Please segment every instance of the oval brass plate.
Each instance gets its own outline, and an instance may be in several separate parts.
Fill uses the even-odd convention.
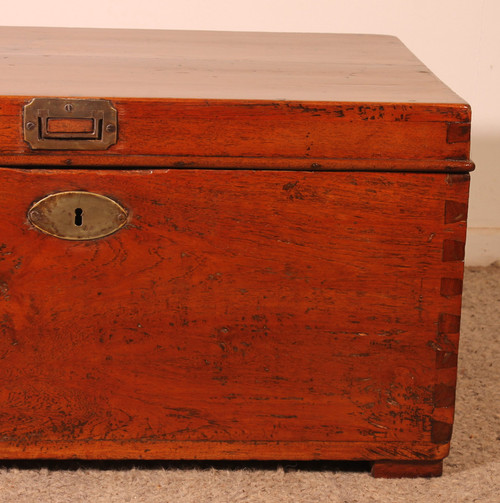
[[[115,232],[125,225],[129,214],[120,204],[108,197],[94,193],[82,191],[68,191],[51,194],[33,204],[28,213],[28,219],[33,226],[45,233],[65,240],[90,240],[105,237]]]

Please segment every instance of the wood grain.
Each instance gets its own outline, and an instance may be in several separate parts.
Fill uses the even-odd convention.
[[[0,97],[0,161],[3,165],[136,166],[235,168],[300,169],[314,170],[329,169],[349,170],[468,171],[474,168],[469,159],[469,144],[468,140],[448,142],[449,125],[458,121],[466,128],[470,126],[470,111],[467,105],[443,106],[427,105],[325,103],[223,101],[165,99],[161,100],[111,99],[118,112],[118,142],[105,151],[32,151],[23,138],[23,107],[30,101],[30,97]]]
[[[191,31],[27,28],[2,27],[0,31],[0,95],[4,95],[145,98],[214,99],[331,102],[378,102],[466,104],[437,78],[395,37],[379,35],[209,32]]]
[[[469,158],[470,107],[443,84],[393,36],[187,32],[29,28],[0,28],[0,51],[0,164],[32,166],[95,166],[232,168],[338,170],[468,171],[473,168]],[[107,98],[118,109],[118,142],[106,151],[32,151],[23,136],[23,108],[32,98],[49,96],[72,100],[80,98]]]
[[[117,459],[202,460],[295,460],[301,461],[320,460],[346,460],[367,461],[379,459],[405,461],[414,460],[416,455],[421,459],[441,459],[448,455],[448,446],[421,442],[401,442],[385,443],[368,440],[360,442],[324,441],[218,441],[207,440],[201,441],[179,440],[130,439],[119,443],[115,440],[91,439],[69,439],[38,442],[29,445],[3,441],[1,445],[2,459],[80,459],[93,460],[106,459],[113,460]]]
[[[142,171],[29,170],[4,168],[0,172],[0,204],[4,211],[0,226],[1,339],[0,344],[0,445],[8,457],[121,457],[168,458],[191,457],[193,441],[200,443],[200,458],[233,457],[231,445],[258,445],[254,458],[426,459],[442,459],[447,453],[449,437],[437,435],[440,424],[450,424],[450,391],[457,369],[444,354],[456,353],[455,321],[461,296],[450,280],[461,280],[461,261],[443,261],[443,243],[464,238],[465,218],[447,224],[444,201],[453,200],[458,206],[467,202],[468,175],[393,173],[338,173],[266,171],[164,170]],[[112,197],[129,210],[133,218],[124,229],[107,238],[85,242],[68,242],[39,233],[26,221],[26,211],[36,199],[60,190],[88,190]],[[249,455],[249,448],[242,448],[241,458]]]

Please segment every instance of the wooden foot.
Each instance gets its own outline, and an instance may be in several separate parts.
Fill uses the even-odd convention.
[[[442,460],[422,461],[409,461],[389,460],[373,461],[372,466],[371,473],[374,478],[405,478],[428,477],[437,477],[442,475]]]

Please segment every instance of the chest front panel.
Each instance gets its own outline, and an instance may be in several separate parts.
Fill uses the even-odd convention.
[[[193,170],[111,171],[2,169],[0,202],[5,215],[0,223],[1,343],[2,413],[0,417],[0,436],[18,456],[29,456],[47,442],[63,446],[67,439],[89,443],[108,442],[106,456],[169,457],[180,442],[328,442],[332,453],[336,442],[391,442],[395,447],[417,441],[425,445],[436,444],[436,424],[442,424],[447,408],[436,407],[436,393],[445,393],[449,402],[454,376],[453,365],[438,365],[444,355],[452,361],[457,350],[460,281],[469,175],[392,173],[388,174]],[[127,209],[127,224],[109,237],[86,241],[68,241],[41,232],[31,225],[26,214],[34,202],[50,194],[76,190],[106,195]]]

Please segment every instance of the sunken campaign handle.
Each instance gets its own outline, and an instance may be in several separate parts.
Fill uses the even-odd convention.
[[[116,143],[118,127],[117,118],[117,111],[109,100],[100,99],[33,98],[23,109],[23,123],[24,139],[29,145],[32,150],[104,150]]]

